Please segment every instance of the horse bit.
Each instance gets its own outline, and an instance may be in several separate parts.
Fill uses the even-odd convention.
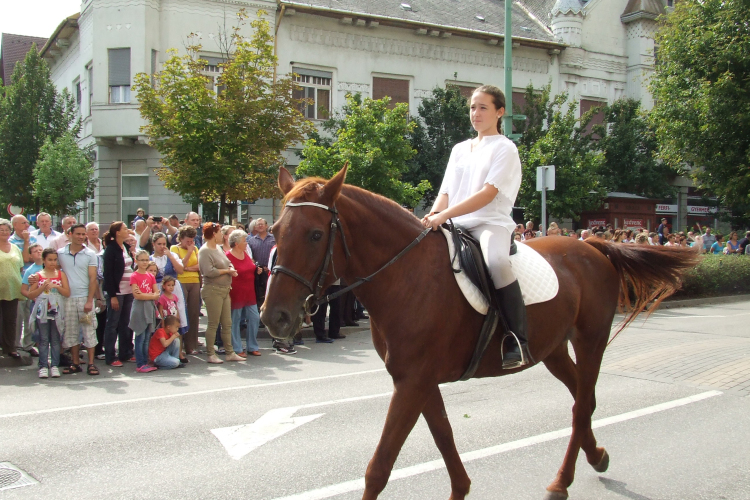
[[[336,231],[340,231],[345,253],[347,259],[351,256],[341,222],[338,216],[338,211],[335,206],[331,207],[322,204],[311,202],[301,202],[297,203],[285,203],[286,207],[310,206],[320,208],[331,212],[331,229],[329,235],[328,247],[323,261],[311,280],[308,280],[286,267],[278,265],[274,265],[271,271],[272,276],[280,273],[288,275],[302,284],[312,292],[305,300],[303,306],[306,314],[314,315],[321,304],[326,303],[369,281],[377,274],[395,262],[415,246],[430,232],[432,228],[427,228],[413,241],[397,255],[386,264],[366,278],[360,278],[353,284],[330,295],[323,295],[323,286],[328,275],[327,269],[332,263]],[[315,310],[310,310],[314,304]],[[312,286],[316,280],[318,284]]]

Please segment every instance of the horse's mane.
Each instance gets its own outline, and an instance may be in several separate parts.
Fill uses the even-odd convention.
[[[377,206],[385,212],[381,216],[389,219],[391,218],[408,221],[414,224],[415,228],[421,228],[421,224],[413,213],[399,205],[395,202],[381,195],[366,190],[356,186],[344,184],[341,191],[341,195],[359,204],[369,207]],[[283,204],[293,199],[302,198],[308,201],[315,201],[315,197],[320,196],[325,188],[325,184],[329,181],[319,177],[307,177],[296,182],[294,186],[284,198]]]

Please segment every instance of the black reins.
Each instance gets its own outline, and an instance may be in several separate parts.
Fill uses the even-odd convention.
[[[432,228],[427,228],[420,233],[418,237],[393,258],[375,272],[364,278],[359,278],[355,283],[328,295],[323,295],[323,286],[328,275],[327,270],[332,261],[333,257],[335,238],[337,230],[341,233],[341,238],[347,260],[350,254],[341,222],[338,216],[338,211],[335,206],[331,207],[313,202],[302,202],[298,203],[286,203],[286,207],[312,206],[330,211],[332,215],[328,246],[323,262],[310,281],[306,279],[297,273],[283,266],[274,265],[271,271],[272,276],[278,273],[285,274],[300,282],[312,292],[304,301],[305,312],[309,314],[315,314],[319,305],[330,301],[365,283],[370,282],[373,277],[394,263],[414,247],[430,232]],[[310,306],[315,306],[315,311],[310,311]],[[313,285],[317,280],[317,285]]]

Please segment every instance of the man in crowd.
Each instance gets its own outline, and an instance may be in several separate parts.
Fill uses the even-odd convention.
[[[62,221],[62,233],[56,238],[50,242],[49,247],[58,250],[65,247],[70,241],[68,231],[76,222],[76,218],[72,216],[65,216]]]
[[[747,231],[744,238],[740,239],[738,243],[739,245],[739,249],[738,253],[741,255],[744,255],[750,252],[747,251],[748,244],[750,241],[750,231]]]
[[[34,263],[31,255],[29,251],[30,246],[37,243],[36,238],[30,234],[29,230],[30,224],[24,215],[14,215],[11,220],[14,231],[8,241],[17,246],[21,251],[23,258],[24,265],[20,275],[23,276],[26,270]],[[31,301],[27,300],[25,297],[21,297],[18,302],[16,322],[16,347],[29,353],[33,356],[38,356],[38,351],[34,346],[32,339],[32,331],[28,323],[30,312]]]
[[[52,219],[49,213],[41,212],[37,216],[37,223],[38,229],[31,234],[36,238],[36,242],[43,246],[41,248],[48,248],[54,239],[58,237],[60,234],[52,229]]]
[[[257,267],[262,268],[262,273],[256,276],[255,283],[256,296],[258,311],[262,307],[265,297],[265,293],[268,277],[268,261],[271,251],[276,244],[274,236],[268,232],[268,225],[265,219],[260,218],[255,221],[256,235],[247,237],[247,242],[253,259]]]
[[[590,235],[590,233],[588,229],[585,229],[581,231],[581,234],[579,239],[582,241],[589,237]]]
[[[664,245],[667,243],[669,234],[669,228],[667,224],[667,219],[662,217],[661,222],[657,229],[658,243],[660,245]]]
[[[195,228],[198,234],[194,239],[196,248],[200,248],[203,242],[202,239],[201,216],[195,212],[190,212],[186,214],[184,222],[185,226],[186,224]],[[178,232],[176,231],[173,235],[171,239],[171,244],[174,245],[178,244],[177,237],[178,239]]]
[[[97,344],[96,332],[97,322],[96,316],[88,314],[94,309],[94,299],[99,290],[97,276],[98,260],[97,255],[84,245],[87,237],[86,226],[82,224],[76,224],[70,228],[70,243],[58,251],[58,263],[67,276],[71,294],[66,300],[65,313],[65,331],[62,345],[63,349],[70,348],[73,364],[62,373],[76,373],[82,371],[79,365],[79,329],[83,339],[83,345],[88,351],[88,367],[87,374],[92,375],[98,375],[99,371],[94,364],[95,354],[95,348]],[[101,306],[101,299],[97,299]]]
[[[526,224],[526,228],[524,232],[523,233],[523,240],[528,240],[532,239],[537,236],[536,235],[534,231],[534,225],[533,221],[528,221]]]
[[[711,228],[706,226],[703,236],[703,242],[705,251],[708,252],[716,241],[716,236],[711,233]]]
[[[173,236],[178,232],[177,228],[171,225],[170,219],[159,217],[150,216],[144,221],[145,227],[140,233],[136,230],[138,241],[138,246],[143,249],[147,250],[149,254],[153,253],[153,245],[151,240],[153,235],[160,232],[166,234],[168,238]]]

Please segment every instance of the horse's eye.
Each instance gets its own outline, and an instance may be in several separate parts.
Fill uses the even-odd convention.
[[[321,231],[314,231],[311,237],[311,240],[314,241],[320,241],[323,235],[323,232]]]

